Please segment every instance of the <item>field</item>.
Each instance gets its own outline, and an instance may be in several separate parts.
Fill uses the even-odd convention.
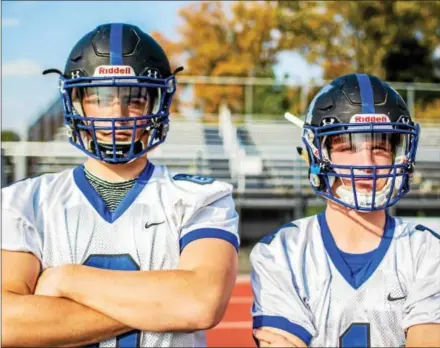
[[[207,332],[207,341],[208,347],[256,347],[255,343],[252,337],[252,321],[250,311],[252,303],[252,293],[249,278],[248,276],[239,276],[235,287],[226,313],[221,323],[217,326]]]

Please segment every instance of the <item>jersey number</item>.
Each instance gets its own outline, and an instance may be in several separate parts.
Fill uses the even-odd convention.
[[[126,254],[121,255],[90,255],[84,263],[84,265],[103,269],[116,270],[127,270],[125,271],[139,270],[139,267],[130,255]],[[116,337],[116,346],[120,348],[131,347],[140,347],[140,334],[141,334],[139,330],[134,330],[121,335]],[[87,346],[89,348],[98,348],[100,344],[95,344]]]
[[[370,323],[352,323],[344,333],[340,336],[339,341],[339,347],[366,347],[364,348],[370,347],[371,343],[370,342]]]

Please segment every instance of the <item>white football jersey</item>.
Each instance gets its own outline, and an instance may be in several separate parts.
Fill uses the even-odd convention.
[[[230,242],[239,250],[238,219],[232,195],[232,185],[209,178],[183,174],[171,175],[166,167],[149,163],[139,177],[135,185],[122,201],[114,212],[110,212],[103,201],[86,178],[82,166],[55,174],[47,174],[16,183],[2,190],[2,249],[31,252],[41,261],[43,269],[68,264],[82,264],[102,268],[118,270],[164,270],[177,268],[180,254],[187,244],[201,238],[218,238]],[[120,347],[148,346],[152,347],[193,346],[206,346],[204,331],[189,333],[156,333],[135,331],[124,335],[118,342]],[[101,347],[116,346],[116,338],[100,343]]]
[[[297,220],[282,227],[277,231],[264,237],[253,249],[251,255],[252,273],[251,277],[254,299],[252,310],[254,328],[265,326],[278,328],[296,335],[310,346],[333,347],[397,347],[405,344],[405,333],[409,326],[426,323],[440,323],[440,237],[437,233],[419,225],[388,216],[384,236],[378,248],[372,252],[372,256],[359,272],[353,274],[341,254],[329,230],[324,213],[315,216]]]

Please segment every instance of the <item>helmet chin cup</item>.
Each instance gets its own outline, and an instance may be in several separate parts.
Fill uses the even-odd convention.
[[[394,198],[398,192],[397,188],[401,186],[402,177],[397,177],[392,185],[390,179],[388,179],[387,184],[380,190],[375,192],[375,194],[367,192],[357,192],[357,190],[355,195],[353,190],[343,185],[339,186],[336,190],[336,197],[344,202],[348,206],[353,209],[357,210],[361,212],[367,212],[371,210],[382,210],[387,208],[386,204],[389,198]]]
[[[105,159],[112,159],[115,153],[117,159],[122,162],[126,159],[128,163],[132,158],[141,153],[145,148],[144,144],[142,140],[138,140],[133,143],[133,156],[127,156],[130,152],[132,146],[132,142],[115,142],[114,144],[110,142],[101,142],[99,141],[95,143],[93,140],[90,140],[88,146],[89,150],[96,156],[101,156]]]

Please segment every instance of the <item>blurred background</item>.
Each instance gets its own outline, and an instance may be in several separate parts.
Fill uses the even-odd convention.
[[[82,163],[85,157],[66,141],[56,75],[41,76],[42,69],[63,67],[73,45],[86,33],[104,22],[126,22],[134,24],[155,37],[165,49],[174,68],[184,66],[185,70],[178,75],[179,87],[172,106],[171,129],[166,142],[149,155],[154,164],[167,164],[173,171],[214,176],[232,184],[239,214],[242,245],[240,273],[249,273],[248,250],[264,235],[290,220],[317,213],[324,208],[325,202],[313,195],[307,179],[307,168],[295,151],[301,144],[300,131],[283,118],[286,111],[302,117],[314,94],[327,82],[344,73],[359,72],[373,74],[388,81],[405,99],[415,120],[422,126],[418,157],[412,190],[391,213],[420,222],[440,231],[440,1],[175,1],[160,2],[102,1],[2,1],[2,87],[1,178],[2,186],[36,174],[59,171]],[[233,340],[231,345],[253,345],[248,334],[245,342]],[[249,316],[237,323],[236,328],[248,328]],[[249,292],[240,302],[249,311]],[[216,340],[225,346],[231,342]]]

